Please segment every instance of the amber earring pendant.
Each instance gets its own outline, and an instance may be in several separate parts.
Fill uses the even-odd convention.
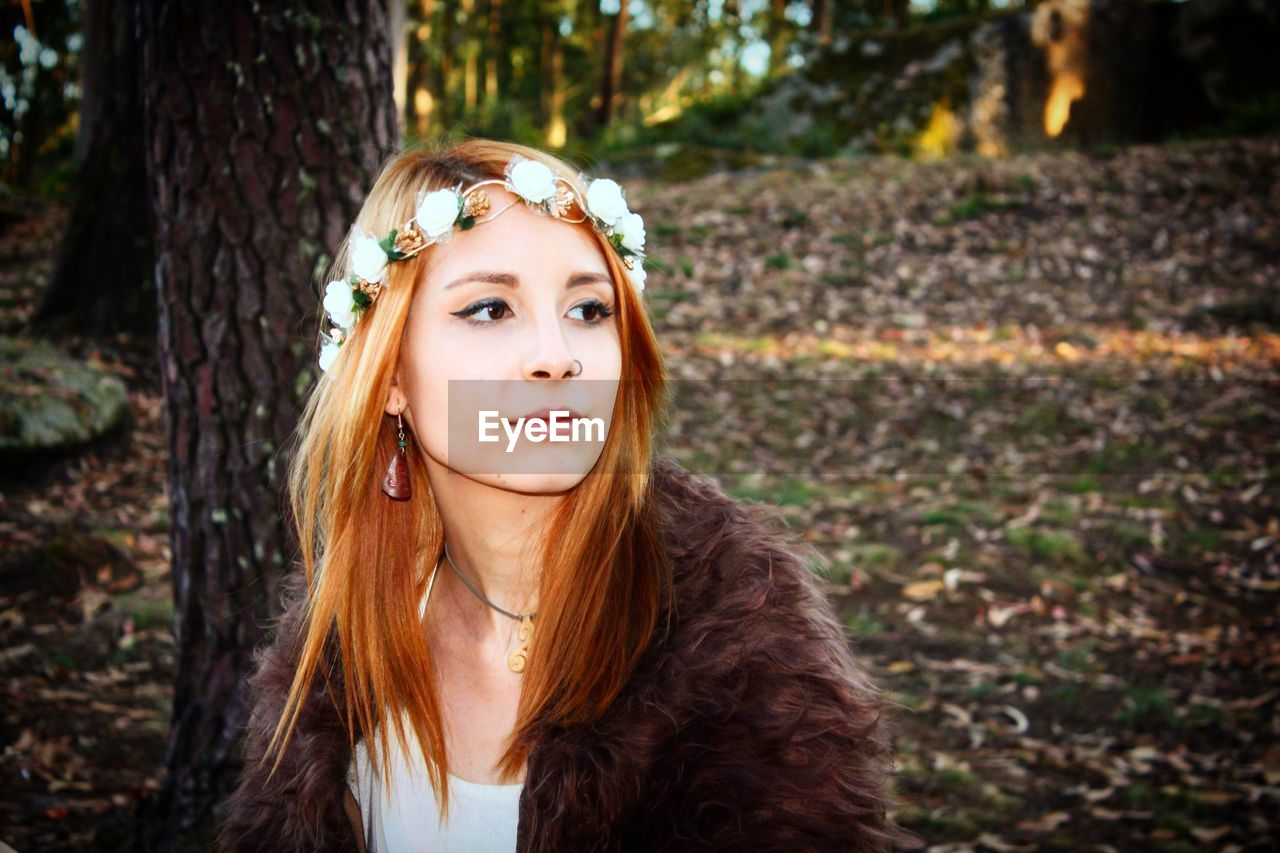
[[[383,480],[382,489],[389,497],[395,500],[408,500],[411,495],[411,488],[406,453],[406,441],[401,416],[398,412],[397,416],[398,428],[398,447],[394,453]]]

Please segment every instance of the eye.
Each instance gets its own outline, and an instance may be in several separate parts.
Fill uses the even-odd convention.
[[[593,299],[579,304],[572,309],[570,313],[582,309],[587,313],[596,315],[599,318],[593,320],[586,317],[580,318],[590,325],[596,325],[601,323],[606,319],[613,315],[613,309],[598,300]]]
[[[459,316],[473,325],[489,325],[500,319],[503,312],[509,312],[510,308],[503,300],[494,298],[478,301],[457,312],[450,312],[455,316]],[[470,319],[481,311],[489,311],[489,319],[485,320]],[[499,316],[492,316],[495,311]]]

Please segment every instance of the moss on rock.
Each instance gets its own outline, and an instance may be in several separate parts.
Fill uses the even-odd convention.
[[[42,342],[0,336],[0,456],[6,463],[18,461],[31,454],[67,453],[107,433],[119,424],[127,411],[126,388],[119,378],[91,367]]]

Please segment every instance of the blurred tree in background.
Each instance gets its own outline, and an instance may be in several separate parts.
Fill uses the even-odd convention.
[[[80,333],[102,334],[123,331],[145,336],[154,333],[157,318],[156,295],[152,280],[152,222],[144,158],[137,45],[134,30],[133,4],[128,0],[94,0],[85,6],[82,66],[83,85],[78,112],[71,114],[77,121],[75,187],[69,219],[57,251],[57,264],[31,319],[34,325],[49,332],[56,324]],[[110,199],[109,215],[104,215],[103,199]]]
[[[67,178],[71,156],[84,153],[77,139],[81,73],[80,58],[84,43],[82,5],[74,2],[23,2],[7,4],[3,14],[5,30],[13,39],[0,41],[0,178],[4,184],[52,191]]]
[[[830,156],[875,151],[935,150],[933,144],[903,144],[898,119],[919,135],[941,120],[934,108],[957,111],[956,94],[938,98],[937,77],[964,77],[965,101],[998,88],[1031,87],[1040,98],[1050,47],[1029,43],[1032,17],[1050,19],[1052,37],[1070,39],[1073,21],[1094,20],[1097,98],[1111,75],[1128,71],[1121,56],[1128,51],[1135,66],[1151,59],[1159,75],[1143,85],[1158,86],[1160,76],[1189,87],[1187,114],[1149,123],[1167,134],[1235,121],[1235,126],[1273,126],[1276,107],[1266,70],[1231,70],[1232,79],[1254,80],[1240,98],[1202,111],[1198,89],[1222,77],[1223,68],[1194,68],[1202,80],[1182,80],[1183,68],[1166,71],[1152,52],[1173,51],[1184,66],[1196,66],[1206,42],[1178,34],[1194,20],[1235,21],[1232,38],[1208,49],[1238,57],[1249,54],[1240,40],[1275,31],[1246,0],[1135,0],[1101,3],[1079,0],[407,0],[389,3],[394,85],[403,141],[471,135],[493,136],[602,159],[644,145],[674,142],[738,151]],[[0,176],[8,186],[64,194],[90,146],[78,129],[91,121],[93,86],[80,90],[85,4],[60,0],[23,0],[0,12],[14,40],[0,47]],[[802,131],[776,109],[781,102],[832,86],[840,91],[805,108]],[[1175,97],[1143,90],[1102,108],[1122,117],[1139,109],[1129,102],[1151,100],[1166,113],[1176,113]],[[1054,134],[1028,135],[1014,130],[1004,150],[1052,139]],[[1017,79],[1004,82],[981,75],[1001,61]],[[1003,59],[986,56],[993,26]],[[1130,129],[1116,140],[1147,139],[1149,131]],[[1088,144],[1108,134],[1073,135],[1071,144]],[[909,104],[891,94],[900,90],[918,96]],[[876,75],[893,84],[885,95]]]

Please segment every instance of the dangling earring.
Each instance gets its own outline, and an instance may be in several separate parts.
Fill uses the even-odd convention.
[[[383,480],[382,489],[391,498],[397,500],[408,500],[411,495],[411,487],[405,449],[407,445],[400,412],[397,416],[398,426],[398,446],[393,456]]]

